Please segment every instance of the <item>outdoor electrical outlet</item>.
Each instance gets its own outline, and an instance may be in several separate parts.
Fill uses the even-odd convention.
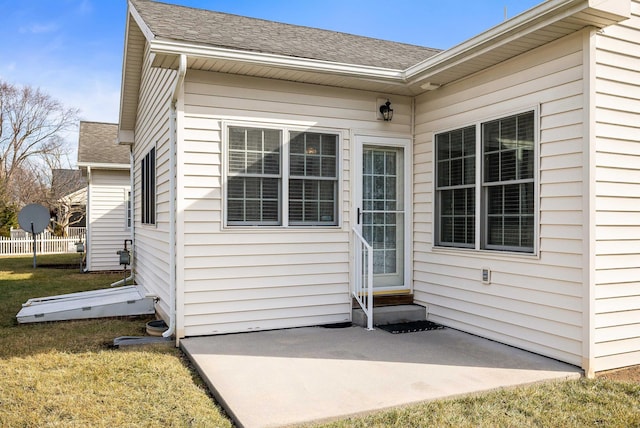
[[[485,284],[490,284],[491,280],[491,272],[489,268],[482,268],[482,283]]]

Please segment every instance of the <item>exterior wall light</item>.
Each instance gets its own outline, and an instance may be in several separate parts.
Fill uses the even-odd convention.
[[[391,102],[387,99],[386,103],[380,106],[379,110],[382,115],[384,121],[391,121],[393,116],[393,110],[394,109],[390,108]]]

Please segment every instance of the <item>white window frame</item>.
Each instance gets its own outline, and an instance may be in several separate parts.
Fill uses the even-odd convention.
[[[285,228],[296,229],[336,229],[341,227],[342,221],[342,152],[346,138],[344,130],[329,128],[292,126],[284,124],[280,125],[271,123],[230,121],[222,124],[223,133],[223,160],[224,164],[223,173],[223,192],[222,203],[223,229],[238,230],[244,228],[249,228],[253,230],[281,229]],[[274,224],[254,222],[238,223],[230,223],[228,219],[228,183],[230,175],[229,168],[229,128],[236,127],[280,130],[282,137],[280,155],[280,195],[279,199],[280,220],[279,224]],[[301,178],[290,174],[290,150],[289,145],[291,134],[299,132],[335,135],[337,139],[336,148],[335,208],[334,221],[330,222],[290,222],[289,217],[289,180]]]
[[[514,254],[528,256],[537,255],[538,251],[539,231],[539,187],[540,183],[539,170],[539,124],[540,120],[539,107],[535,106],[522,109],[489,117],[462,125],[434,132],[432,140],[433,148],[433,185],[432,189],[434,197],[433,222],[433,244],[435,248],[458,251],[479,251],[506,254]],[[484,182],[484,154],[482,137],[483,125],[490,122],[523,114],[533,112],[534,163],[533,180],[533,198],[534,202],[533,211],[533,244],[530,250],[525,250],[507,246],[487,245],[488,213],[488,203],[486,196],[486,186]],[[437,135],[467,128],[475,125],[476,135],[475,139],[476,151],[475,178],[475,238],[473,247],[459,245],[441,244],[439,234],[440,224],[439,191],[437,183],[438,171],[438,158],[436,141]]]

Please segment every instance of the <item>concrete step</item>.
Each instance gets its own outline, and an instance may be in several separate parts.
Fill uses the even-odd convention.
[[[379,325],[399,323],[405,322],[426,320],[426,308],[419,305],[412,304],[410,305],[402,305],[378,307],[374,307],[374,325]],[[352,322],[357,325],[366,327],[367,323],[367,320],[363,310],[358,308],[352,310]]]

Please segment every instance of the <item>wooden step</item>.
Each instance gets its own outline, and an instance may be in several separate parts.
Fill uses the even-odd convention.
[[[398,294],[396,295],[382,295],[374,296],[374,307],[394,306],[401,305],[408,305],[413,304],[413,294]],[[354,297],[352,300],[352,307],[355,308],[360,307]]]

